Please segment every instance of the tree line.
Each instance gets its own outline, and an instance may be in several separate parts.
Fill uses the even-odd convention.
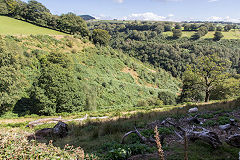
[[[40,26],[45,27],[63,32],[65,32],[71,34],[78,34],[84,37],[89,36],[90,36],[90,33],[88,29],[85,21],[79,16],[73,13],[69,13],[60,15],[60,16],[52,14],[49,9],[48,9],[42,4],[34,0],[30,0],[29,2],[25,2],[18,0],[0,0],[0,14],[2,15],[6,15],[17,19],[26,21]]]

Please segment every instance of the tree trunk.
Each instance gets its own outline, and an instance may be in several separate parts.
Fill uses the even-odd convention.
[[[205,102],[209,102],[210,96],[209,92],[207,91],[206,90]]]
[[[206,91],[205,102],[209,102],[210,96],[210,91],[207,89]]]

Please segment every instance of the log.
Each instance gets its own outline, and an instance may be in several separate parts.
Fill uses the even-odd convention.
[[[26,127],[31,127],[29,128],[35,127],[35,126],[44,124],[49,123],[57,123],[63,119],[60,117],[58,118],[48,118],[40,119],[30,122],[29,123]]]
[[[222,145],[222,143],[219,138],[217,134],[213,132],[209,131],[200,131],[202,132],[189,131],[187,134],[188,139],[192,141],[199,140],[201,140],[209,144],[214,148],[216,148]]]
[[[108,119],[109,118],[108,116],[102,117],[88,117],[87,113],[84,118],[75,119],[65,120],[60,117],[58,118],[49,118],[39,119],[35,121],[29,122],[29,124],[25,127],[29,127],[32,128],[39,125],[46,124],[55,123],[62,122],[66,122],[64,123],[74,121],[80,121],[80,122],[88,119],[93,120],[100,119],[100,120],[104,119]]]
[[[188,139],[192,141],[199,140],[201,140],[209,144],[214,148],[216,148],[223,144],[222,143],[219,138],[217,134],[214,132],[212,132],[202,127],[197,127],[198,129],[202,129],[202,131],[194,131],[194,126],[192,129],[188,130],[183,128],[176,124],[175,124],[172,122],[168,120],[165,120],[166,123],[168,123],[185,134],[186,133]],[[182,137],[178,132],[174,132],[178,135],[177,136],[181,138]]]

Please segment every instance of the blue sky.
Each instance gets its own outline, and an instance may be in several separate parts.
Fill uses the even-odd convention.
[[[79,15],[85,14],[89,14],[94,16],[100,19],[111,19],[142,20],[172,20],[176,21],[191,20],[220,20],[229,21],[240,22],[240,0],[38,0],[50,9],[52,13],[57,14],[65,13],[69,12],[73,12]]]

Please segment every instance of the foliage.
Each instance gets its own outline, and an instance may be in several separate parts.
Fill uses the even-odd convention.
[[[94,29],[92,35],[93,41],[95,44],[106,45],[109,43],[111,37],[107,31],[106,30],[98,29]]]
[[[174,94],[179,91],[179,81],[163,70],[156,70],[147,64],[144,64],[137,60],[126,55],[121,52],[105,46],[92,47],[93,45],[89,43],[84,43],[79,39],[71,37],[64,37],[58,40],[50,36],[33,35],[19,38],[12,36],[8,36],[4,37],[3,41],[12,41],[13,45],[18,45],[20,53],[16,52],[16,57],[22,57],[16,62],[19,62],[19,71],[25,78],[19,79],[22,81],[26,78],[27,84],[24,85],[25,89],[21,93],[12,106],[15,112],[20,115],[31,114],[37,114],[52,115],[63,112],[69,113],[94,110],[116,108],[130,108],[137,105],[139,101],[143,99],[147,101],[147,105],[155,106],[156,105],[162,105],[162,101],[158,99],[158,91],[168,91]],[[11,50],[11,46],[6,48]],[[73,48],[76,52],[72,53]],[[36,45],[40,50],[36,49]],[[4,53],[5,57],[8,54]],[[19,91],[14,89],[14,92]]]
[[[7,5],[4,0],[0,0],[0,15],[7,15],[8,14],[8,10]]]
[[[24,91],[24,87],[25,87],[27,82],[24,76],[21,72],[21,68],[20,66],[22,57],[22,52],[20,48],[15,44],[12,42],[5,42],[0,36],[0,89],[0,114],[1,114],[7,111],[11,111],[16,103],[21,97]]]
[[[231,67],[231,62],[228,61],[220,58],[215,54],[208,56],[204,56],[196,60],[196,66],[189,66],[188,71],[189,74],[193,74],[193,77],[197,76],[199,78],[195,78],[195,83],[193,80],[193,84],[197,84],[196,79],[200,79],[198,80],[203,83],[201,83],[197,85],[198,89],[203,89],[205,92],[205,102],[207,102],[209,101],[212,90],[220,83],[227,79],[227,71],[229,67],[230,65]],[[196,85],[193,85],[192,89],[195,93],[195,87]],[[187,79],[185,82],[187,82],[188,83]]]
[[[78,34],[82,36],[83,37],[89,36],[89,31],[87,27],[86,23],[81,17],[76,15],[72,13],[63,14],[60,16],[52,15],[49,9],[48,9],[41,3],[34,0],[31,0],[27,3],[20,0],[4,0],[6,1],[0,3],[0,8],[4,9],[0,13],[1,14],[7,15],[12,17],[30,22],[36,25],[45,27],[53,29],[72,34]],[[7,5],[7,9],[6,11],[6,7]]]
[[[234,77],[227,79],[221,83],[217,84],[217,85],[213,91],[212,91],[211,95],[211,99],[218,100],[223,99],[227,99],[237,97],[240,95],[240,88],[239,79],[237,78],[232,78]]]
[[[18,133],[18,134],[12,132],[6,131],[5,133],[1,132],[0,135],[0,143],[1,141],[0,148],[0,159],[32,159],[30,160],[37,159],[78,159],[82,160],[87,159],[97,159],[92,155],[88,156],[90,155],[85,154],[83,150],[80,147],[76,148],[71,147],[73,146],[66,145],[63,149],[53,146],[52,142],[50,140],[49,144],[42,143],[38,143],[34,141],[29,142],[26,138]]]
[[[220,31],[216,31],[214,35],[214,40],[217,41],[218,41],[224,37],[222,33]]]
[[[191,71],[189,70],[188,70],[184,72],[183,77],[183,85],[182,92],[180,97],[180,101],[183,102],[196,102],[203,101],[205,96],[204,93],[204,89],[202,87],[202,83],[203,83],[199,77]]]
[[[182,30],[180,29],[174,29],[173,32],[173,38],[177,38],[176,39],[181,37],[182,35]]]
[[[81,111],[84,109],[79,106],[83,106],[83,103],[81,99],[81,95],[80,91],[81,89],[78,85],[74,77],[69,65],[71,64],[70,60],[67,57],[67,55],[61,54],[52,54],[47,57],[42,58],[38,60],[42,62],[41,65],[42,66],[40,76],[37,82],[33,84],[33,90],[30,96],[34,103],[32,108],[34,112],[32,113],[45,114],[50,115],[55,113],[68,112],[72,112]]]
[[[175,94],[171,92],[168,91],[164,92],[159,92],[158,94],[158,98],[163,101],[164,104],[167,105],[175,105],[176,103],[176,98],[177,98],[176,94]]]

